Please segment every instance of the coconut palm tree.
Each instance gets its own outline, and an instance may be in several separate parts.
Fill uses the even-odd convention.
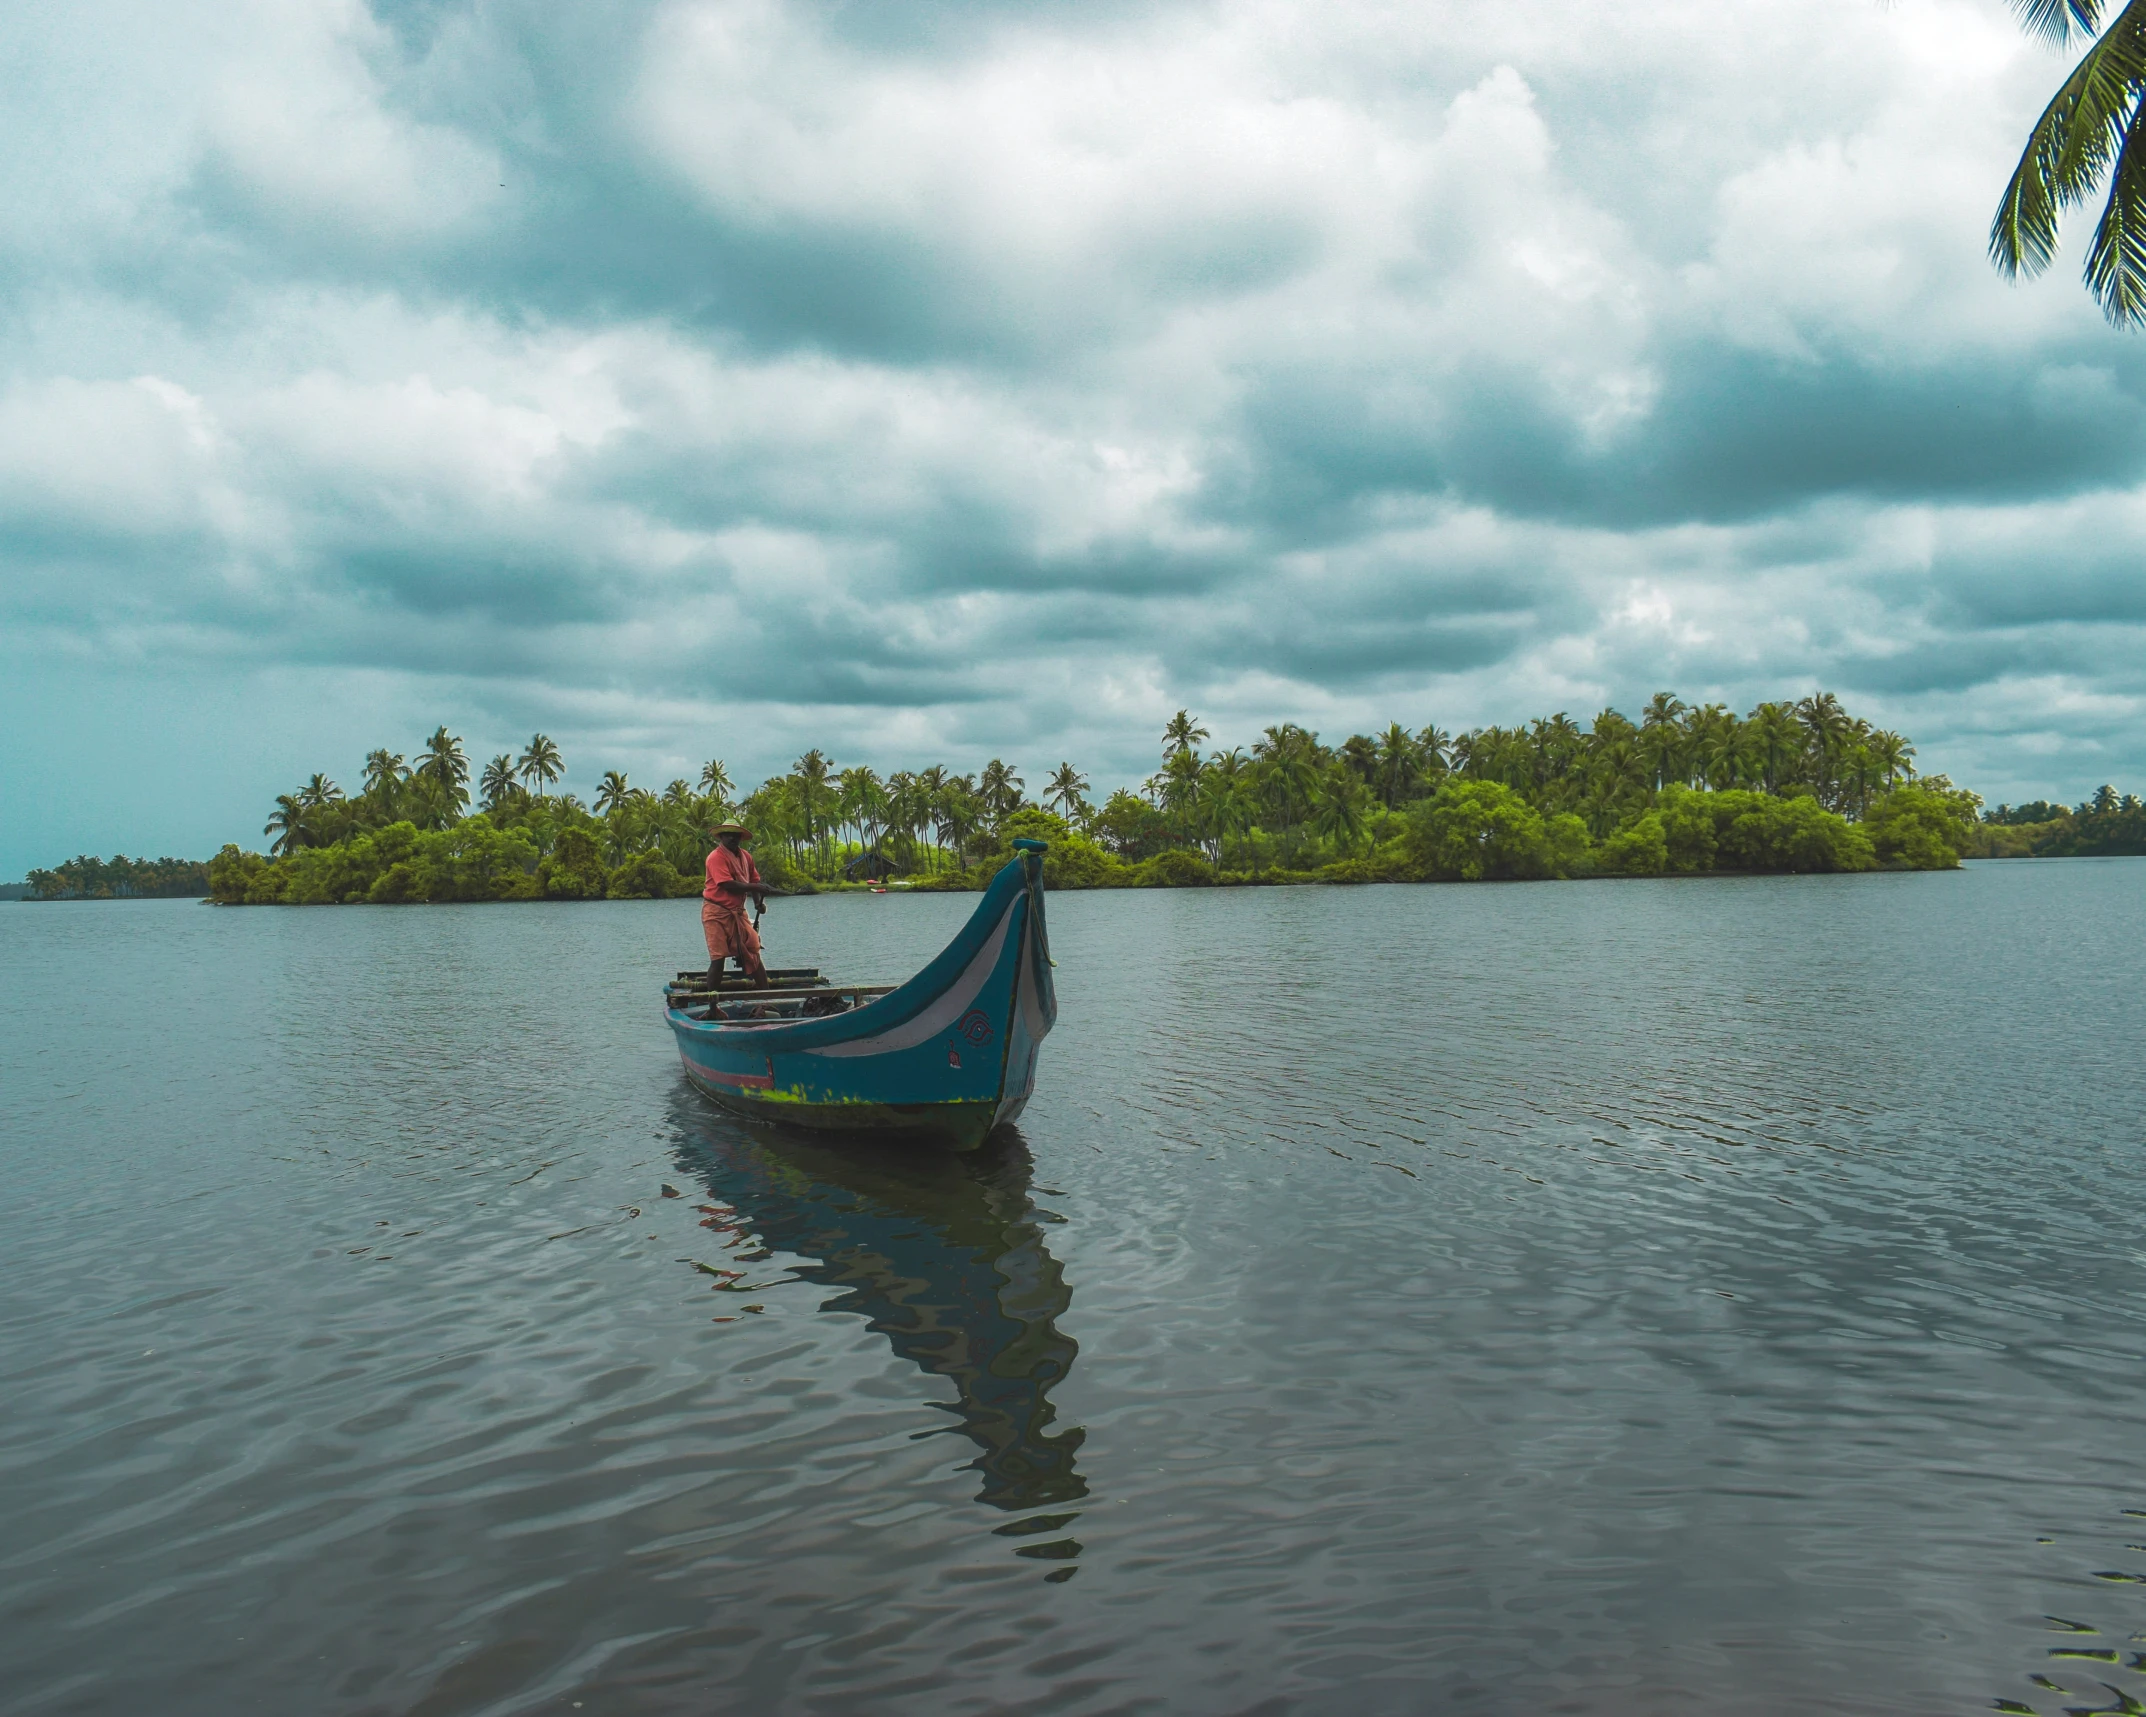
[[[1311,809],[1310,824],[1313,833],[1332,842],[1344,855],[1360,844],[1368,822],[1368,792],[1361,780],[1345,766],[1337,765],[1328,769],[1318,786]]]
[[[1181,708],[1166,725],[1163,737],[1163,755],[1166,760],[1175,753],[1192,751],[1210,736],[1209,730]]]
[[[487,805],[497,807],[520,791],[514,761],[509,754],[501,753],[492,758],[485,767],[480,778],[480,790]]]
[[[517,770],[524,783],[534,782],[538,785],[539,795],[544,797],[549,785],[557,781],[563,772],[563,761],[559,749],[550,738],[540,732],[534,734],[518,759]]]
[[[874,770],[867,766],[856,766],[840,772],[837,778],[837,815],[844,826],[855,830],[860,848],[869,849],[875,845],[886,807],[885,787]]]
[[[1382,801],[1388,808],[1397,808],[1406,800],[1421,774],[1420,751],[1417,741],[1401,723],[1393,722],[1374,742],[1375,749],[1377,790]]]
[[[2086,287],[2111,321],[2122,327],[2146,323],[2146,129],[2139,126],[2139,101],[2146,88],[2146,0],[2131,0],[2103,32],[2104,0],[2013,0],[2027,29],[2060,48],[2082,38],[2093,41],[2030,131],[2023,154],[1993,217],[1989,240],[1991,259],[2007,277],[2038,274],[2052,260],[2064,211],[2089,201],[2107,176],[2109,191],[2084,261]]]
[[[468,802],[469,766],[462,750],[460,737],[451,735],[442,724],[426,742],[424,754],[415,771],[417,776],[430,782],[444,799],[457,809]]]
[[[1754,755],[1759,765],[1761,784],[1766,792],[1776,793],[1793,778],[1791,772],[1804,747],[1804,736],[1789,705],[1770,701],[1756,706],[1747,720]]]
[[[629,787],[627,775],[615,769],[606,771],[601,778],[595,798],[595,809],[599,815],[609,818],[624,810],[631,801],[633,790]]]
[[[962,863],[968,845],[985,820],[986,809],[974,781],[967,776],[949,777],[934,798],[933,815],[935,829],[943,845],[951,847],[958,865]]]
[[[1241,751],[1235,748],[1215,755],[1200,773],[1194,808],[1198,825],[1210,845],[1211,856],[1218,865],[1223,862],[1230,837],[1242,837],[1253,825],[1255,810],[1250,769]]]
[[[1316,736],[1291,722],[1267,727],[1252,749],[1258,768],[1264,798],[1284,825],[1297,824],[1309,808],[1319,780]]]
[[[1688,707],[1671,692],[1658,692],[1649,702],[1643,714],[1639,731],[1639,748],[1656,791],[1685,776],[1686,731],[1678,720]]]
[[[383,748],[368,752],[363,771],[364,791],[377,795],[389,792],[409,775],[401,755],[392,753]]]
[[[272,857],[286,856],[309,844],[306,822],[308,809],[298,794],[279,795],[275,802],[276,806],[262,832],[274,837],[269,850]]]
[[[1742,787],[1752,774],[1753,748],[1751,728],[1723,706],[1709,704],[1694,724],[1690,754],[1698,779],[1711,790],[1720,791]]]
[[[1046,806],[1056,804],[1067,819],[1077,824],[1084,821],[1088,810],[1085,796],[1089,789],[1089,780],[1079,773],[1070,761],[1061,763],[1047,780],[1043,801]]]
[[[825,838],[835,805],[835,793],[830,784],[834,766],[822,751],[815,747],[797,760],[792,769],[794,799],[803,822],[806,842],[820,848],[825,859]]]
[[[321,773],[314,773],[298,794],[301,805],[308,810],[343,801],[344,795],[334,782]]]
[[[726,804],[734,797],[735,789],[722,760],[713,759],[704,764],[698,783],[703,793]]]
[[[1855,723],[1848,716],[1833,693],[1814,693],[1795,704],[1793,713],[1804,727],[1810,784],[1828,797],[1838,789],[1841,759],[1855,739]]]
[[[919,831],[931,833],[935,852],[944,853],[938,813],[949,783],[948,771],[944,765],[934,764],[915,774],[914,789],[917,796],[915,808],[917,820],[913,826]]]
[[[977,792],[984,809],[993,819],[1001,819],[1021,808],[1025,783],[1009,764],[994,758],[982,770]]]
[[[1912,778],[1915,772],[1911,760],[1916,755],[1916,748],[1895,731],[1881,730],[1872,734],[1868,747],[1883,773],[1888,787],[1904,777]]]

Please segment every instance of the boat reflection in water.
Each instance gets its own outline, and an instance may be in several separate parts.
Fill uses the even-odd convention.
[[[1076,1427],[1053,1432],[1050,1391],[1068,1374],[1078,1347],[1054,1323],[1071,1302],[1061,1266],[1043,1243],[1043,1226],[1057,1219],[1034,1204],[1029,1149],[1012,1128],[1002,1128],[984,1149],[964,1154],[872,1149],[864,1140],[832,1145],[804,1136],[747,1129],[682,1092],[675,1113],[683,1136],[680,1165],[737,1214],[740,1227],[769,1247],[799,1257],[792,1274],[837,1290],[821,1309],[859,1314],[904,1359],[954,1385],[956,1430],[976,1445],[980,1500],[1027,1517],[996,1529],[1008,1537],[1041,1538],[1070,1524],[1074,1513],[1028,1514],[1077,1502],[1087,1494],[1074,1460],[1085,1434]],[[1048,1577],[1070,1578],[1079,1543],[1061,1537],[1019,1546],[1017,1555],[1068,1563]]]

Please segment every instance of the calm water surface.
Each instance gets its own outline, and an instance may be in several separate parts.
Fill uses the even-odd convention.
[[[2140,1712],[2146,1674],[2146,861],[1986,864],[1952,876],[1062,896],[1051,907],[1063,1011],[1022,1136],[970,1163],[818,1149],[742,1131],[682,1086],[654,988],[698,946],[695,903],[227,912],[183,902],[0,908],[0,1708],[12,1713],[1327,1712]],[[942,945],[971,903],[890,895],[778,903],[770,952],[863,979],[900,979]]]

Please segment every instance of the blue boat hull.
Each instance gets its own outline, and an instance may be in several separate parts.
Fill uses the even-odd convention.
[[[666,1010],[688,1079],[725,1107],[756,1119],[829,1131],[896,1132],[932,1139],[961,1150],[977,1148],[996,1127],[1018,1117],[1033,1091],[1038,1047],[1056,1019],[1056,1004],[1044,921],[1041,849],[1021,852],[994,877],[967,926],[932,963],[902,987],[851,1012],[812,1019],[755,1024],[703,1021],[676,1007]]]

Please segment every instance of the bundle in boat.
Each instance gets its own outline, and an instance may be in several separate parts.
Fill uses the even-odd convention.
[[[1044,924],[1041,843],[1018,839],[1016,856],[993,879],[967,925],[923,971],[899,986],[836,984],[812,968],[772,969],[763,984],[725,975],[712,983],[705,972],[682,972],[666,989],[667,1012],[687,1074],[709,1097],[753,1117],[827,1129],[934,1135],[963,1149],[980,1145],[994,1126],[1017,1117],[1033,1090],[1037,1048],[1055,1020],[1055,996]]]

